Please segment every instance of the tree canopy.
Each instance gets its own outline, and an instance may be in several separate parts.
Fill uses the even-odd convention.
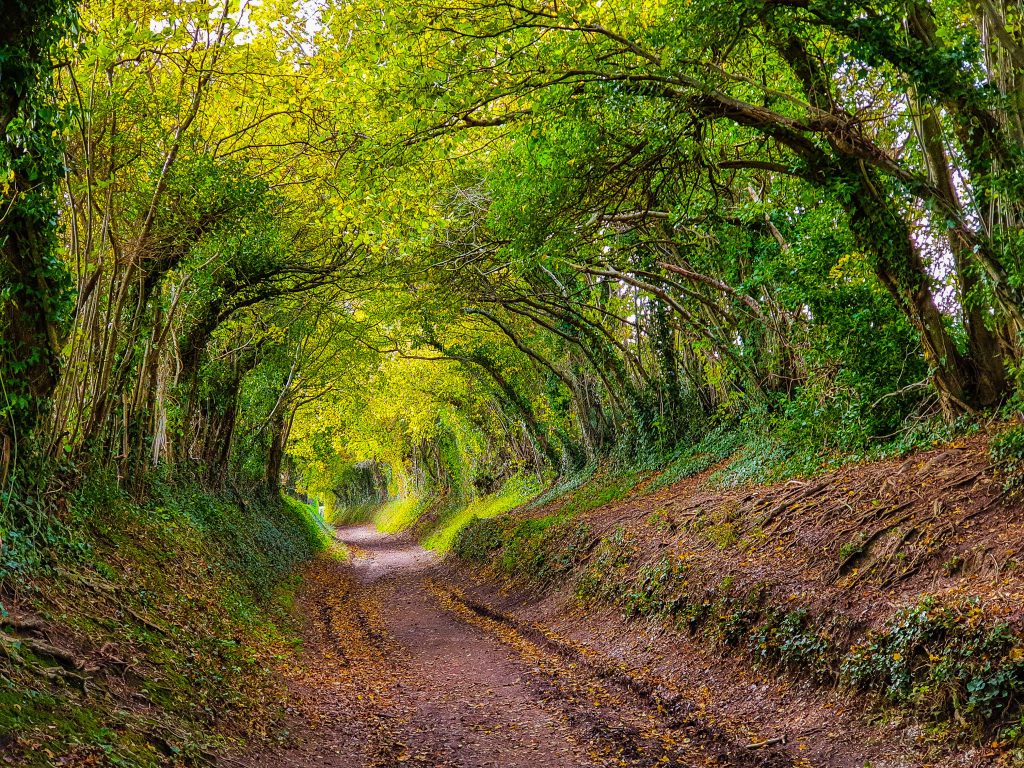
[[[613,456],[635,463],[662,459],[722,424],[741,425],[817,455],[863,453],[935,422],[974,417],[1018,403],[1024,320],[1024,81],[1024,9],[1014,1],[738,0],[534,2],[424,0],[402,5],[367,2],[88,0],[79,4],[17,0],[0,42],[0,367],[3,488],[41,478],[37,466],[93,462],[112,465],[126,486],[142,485],[148,472],[187,473],[223,488],[295,486],[331,500],[421,488],[472,496],[518,473],[565,474]]]

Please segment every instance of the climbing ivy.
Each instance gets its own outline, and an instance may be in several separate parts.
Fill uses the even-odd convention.
[[[44,414],[58,379],[60,350],[71,304],[70,281],[67,269],[58,252],[56,186],[64,174],[62,107],[56,102],[53,89],[53,60],[73,54],[61,40],[76,22],[75,4],[66,0],[17,0],[4,6],[4,29],[0,34],[0,288],[0,439],[3,455],[19,449],[28,454],[34,425]],[[0,467],[0,480],[8,475],[10,466]]]

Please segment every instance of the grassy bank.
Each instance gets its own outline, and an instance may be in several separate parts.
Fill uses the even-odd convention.
[[[96,764],[135,766],[202,763],[213,753],[250,739],[274,739],[284,694],[270,671],[292,652],[295,639],[288,608],[296,584],[295,567],[327,546],[327,536],[311,509],[290,499],[268,498],[234,502],[192,486],[155,485],[141,503],[120,492],[111,478],[91,477],[59,497],[45,531],[30,538],[11,531],[4,537],[0,591],[0,756],[21,765]]]
[[[472,499],[465,499],[449,496],[412,495],[391,499],[380,505],[363,505],[340,510],[334,522],[341,524],[370,522],[383,532],[392,534],[408,531],[427,549],[443,554],[447,553],[463,529],[475,521],[495,518],[525,504],[538,495],[539,485],[534,479],[516,476],[504,484],[497,492]]]

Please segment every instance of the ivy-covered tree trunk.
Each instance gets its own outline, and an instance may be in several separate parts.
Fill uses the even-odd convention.
[[[662,428],[667,445],[672,445],[686,428],[686,415],[683,410],[681,395],[681,385],[679,377],[679,367],[675,351],[676,345],[672,330],[668,320],[668,311],[664,303],[658,301],[654,306],[653,316],[655,349],[661,374],[659,385],[662,415]]]
[[[947,228],[947,240],[953,257],[958,283],[960,303],[969,356],[976,370],[976,394],[979,405],[989,407],[999,404],[1008,394],[1009,383],[1004,356],[1012,360],[1013,348],[1001,349],[998,337],[987,324],[1000,321],[993,317],[987,318],[980,294],[981,285],[972,251],[972,244],[964,232],[958,227]],[[915,121],[930,182],[943,202],[945,209],[957,213],[959,219],[966,219],[947,154],[941,124],[935,109],[916,99],[916,94],[911,94],[917,115]],[[940,210],[934,213],[940,217],[944,212]]]
[[[61,342],[60,324],[68,296],[68,275],[56,253],[57,213],[54,188],[62,173],[63,163],[56,131],[58,112],[51,100],[51,48],[73,17],[73,5],[63,0],[16,0],[0,4],[4,22],[0,25],[0,249],[0,453],[0,477],[7,474],[16,440],[23,445],[45,412],[58,379]]]
[[[272,495],[279,492],[281,485],[281,475],[291,418],[286,416],[284,408],[279,408],[271,420],[271,432],[267,458],[265,482],[267,492]]]
[[[846,179],[851,229],[858,242],[870,255],[875,274],[918,333],[924,358],[932,370],[932,380],[944,412],[949,416],[960,414],[980,406],[975,365],[960,352],[948,330],[946,320],[936,304],[925,265],[905,222],[880,190],[881,181],[864,169],[850,169]]]

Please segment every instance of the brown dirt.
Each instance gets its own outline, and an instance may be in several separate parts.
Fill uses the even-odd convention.
[[[311,567],[299,605],[306,621],[304,649],[296,666],[286,672],[300,703],[286,748],[229,762],[252,766],[343,766],[347,768],[394,765],[531,768],[628,766],[634,768],[661,766],[783,766],[799,764],[770,749],[748,749],[748,736],[707,718],[701,703],[642,683],[593,658],[581,655],[534,627],[519,624],[463,598],[442,575],[444,570],[435,558],[405,537],[387,537],[365,526],[342,529],[338,535],[355,554],[350,564],[324,558]]]
[[[649,494],[640,493],[586,513],[586,521],[597,536],[620,529],[635,548],[638,561],[669,553],[698,559],[705,570],[720,579],[730,577],[739,589],[759,583],[775,591],[776,597],[816,612],[837,612],[857,619],[855,630],[873,628],[922,594],[969,594],[980,598],[989,614],[1024,627],[1024,504],[1002,494],[1002,479],[988,461],[988,439],[978,436],[905,458],[851,465],[810,480],[792,480],[772,486],[723,489],[706,483],[714,469]]]

